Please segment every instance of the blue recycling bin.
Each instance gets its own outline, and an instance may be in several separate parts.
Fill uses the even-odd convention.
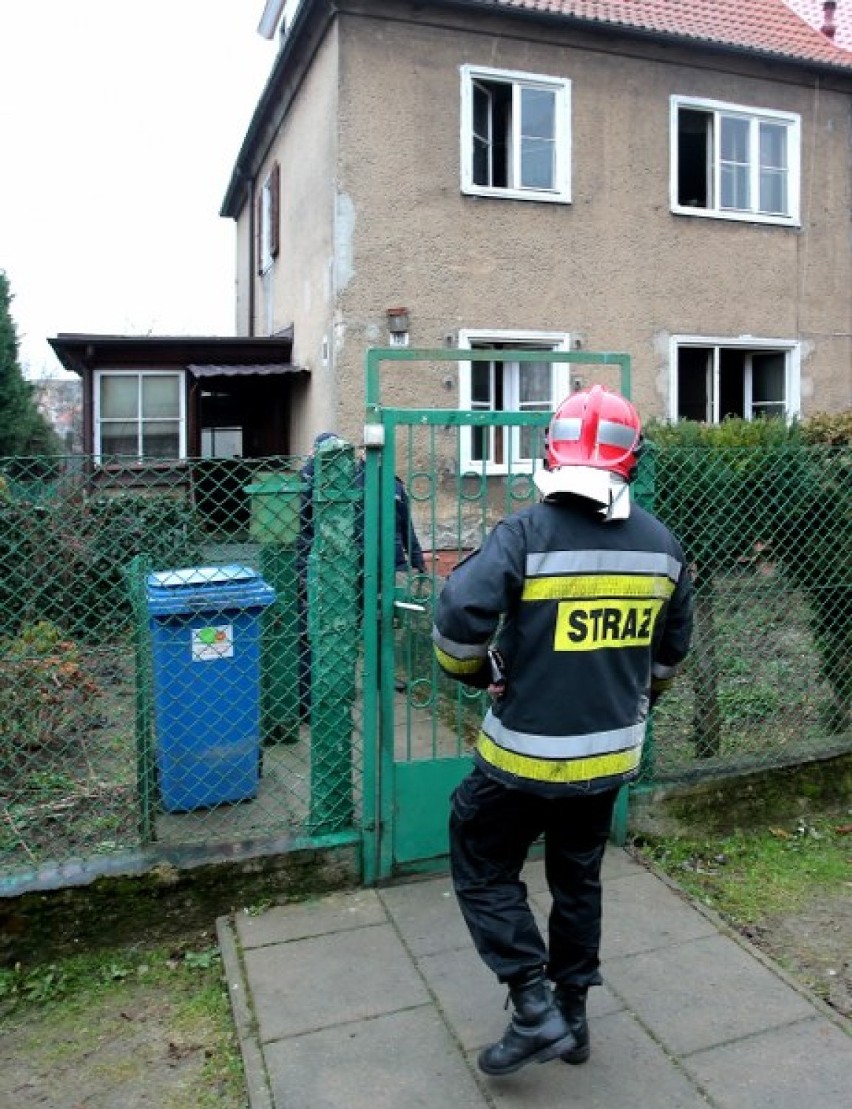
[[[259,779],[260,747],[260,616],[275,599],[275,592],[254,569],[238,565],[167,570],[149,575],[145,586],[152,646],[156,759],[161,806],[168,812],[183,812],[256,797]]]

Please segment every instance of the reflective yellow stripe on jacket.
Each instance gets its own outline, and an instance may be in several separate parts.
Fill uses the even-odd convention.
[[[612,754],[574,759],[546,759],[540,756],[531,757],[508,751],[494,743],[482,730],[477,741],[477,750],[482,758],[497,769],[520,777],[544,782],[563,783],[580,782],[630,773],[638,767],[641,756],[641,746]]]

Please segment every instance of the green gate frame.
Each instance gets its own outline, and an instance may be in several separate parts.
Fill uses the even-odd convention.
[[[366,357],[366,413],[364,435],[366,458],[364,497],[365,560],[364,565],[364,612],[378,612],[378,621],[364,621],[364,674],[378,677],[365,682],[363,693],[363,880],[368,886],[390,878],[397,869],[394,855],[397,782],[393,745],[394,729],[394,513],[395,433],[397,426],[548,426],[551,412],[496,412],[450,409],[412,409],[384,408],[381,399],[381,368],[384,363],[466,363],[476,361],[542,361],[541,350],[430,349],[422,348],[369,348]],[[404,778],[403,796],[420,819],[437,789],[447,793],[461,772],[446,760],[418,760]],[[548,351],[548,362],[619,367],[621,393],[631,397],[631,360],[628,354],[578,351]],[[626,836],[628,797],[626,788],[619,797],[613,824],[613,840],[623,843]],[[416,798],[426,799],[426,806],[415,804]]]

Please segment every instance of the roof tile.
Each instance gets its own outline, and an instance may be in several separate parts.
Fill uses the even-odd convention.
[[[484,6],[493,6],[560,15],[580,20],[652,32],[796,60],[806,61],[852,69],[852,52],[843,48],[820,31],[822,5],[797,0],[722,0],[482,0]],[[839,0],[835,24],[845,27],[847,15],[845,8],[852,0]],[[806,8],[820,8],[813,26],[804,17]],[[800,15],[793,7],[803,9]]]

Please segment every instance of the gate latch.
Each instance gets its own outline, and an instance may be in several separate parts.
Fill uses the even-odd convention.
[[[426,613],[427,609],[425,605],[412,602],[399,601],[395,600],[393,603],[394,608],[397,608],[406,611],[421,613]]]

